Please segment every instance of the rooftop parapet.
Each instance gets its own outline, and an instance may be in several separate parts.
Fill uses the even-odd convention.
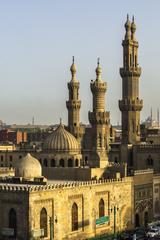
[[[58,189],[81,187],[87,186],[106,185],[106,184],[108,185],[112,183],[113,184],[118,184],[126,182],[131,182],[133,178],[129,177],[124,177],[126,178],[111,179],[99,180],[80,182],[71,182],[52,184],[43,185],[39,185],[23,184],[25,183],[20,184],[20,183],[18,184],[3,182],[1,180],[0,185],[0,191],[19,192],[29,192],[46,191],[50,191]]]

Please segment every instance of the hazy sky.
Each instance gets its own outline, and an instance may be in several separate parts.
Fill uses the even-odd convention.
[[[49,124],[59,122],[60,116],[66,124],[67,120],[67,111],[65,102],[68,98],[67,82],[71,80],[70,69],[73,54],[77,67],[77,77],[80,82],[80,97],[82,101],[81,114],[81,122],[88,122],[88,110],[91,110],[92,102],[92,96],[90,90],[90,80],[95,78],[95,70],[97,62],[97,57],[100,57],[100,62],[103,72],[103,80],[107,82],[108,86],[106,97],[106,109],[110,111],[112,124],[117,123],[121,118],[120,112],[118,108],[118,100],[121,99],[121,86],[122,82],[119,73],[119,67],[122,66],[122,49],[121,42],[124,36],[124,25],[127,13],[129,13],[130,17],[134,14],[137,27],[136,37],[139,42],[139,63],[143,71],[140,80],[140,96],[144,101],[144,107],[141,114],[141,119],[145,119],[149,115],[151,106],[153,107],[153,115],[156,117],[157,108],[160,107],[160,29],[160,0],[136,0],[132,1],[126,0],[20,0],[0,0],[0,79],[1,83],[0,100],[0,119],[8,123],[28,123],[32,121],[32,117],[35,116],[35,123]]]

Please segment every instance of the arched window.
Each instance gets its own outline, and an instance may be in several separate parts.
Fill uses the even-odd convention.
[[[60,159],[59,165],[61,166],[59,167],[64,167],[64,159]]]
[[[78,207],[76,203],[75,202],[72,206],[72,231],[74,231],[78,230]]]
[[[147,159],[147,165],[152,167],[153,165],[153,160],[150,154]]]
[[[135,216],[135,227],[139,227],[140,225],[139,219],[139,215],[138,212]]]
[[[47,159],[45,157],[43,164],[44,162],[44,166],[47,167],[48,165]]]
[[[77,158],[75,161],[75,166],[78,167],[79,165],[79,160]]]
[[[72,159],[68,159],[68,167],[73,167],[73,160]]]
[[[44,237],[47,237],[48,233],[47,224],[47,212],[45,208],[42,208],[41,212],[40,213],[40,229],[44,229]]]
[[[88,165],[88,156],[85,156],[85,165]]]
[[[14,236],[16,239],[17,233],[17,218],[16,211],[12,208],[11,210],[10,208],[9,215],[9,228],[15,229],[14,230]]]
[[[137,56],[135,54],[135,67],[137,67]]]
[[[149,221],[147,220],[149,220],[148,217],[148,212],[145,212],[144,215],[144,226],[147,227]]]
[[[118,163],[118,159],[117,156],[115,156],[114,161],[116,163]]]
[[[105,208],[104,201],[102,198],[99,203],[99,218],[104,216],[105,214]]]
[[[155,204],[155,214],[159,214],[160,212],[160,204],[159,200],[156,199]]]
[[[132,65],[132,55],[130,53],[130,68]]]
[[[51,167],[55,167],[55,159],[52,159],[51,162]]]

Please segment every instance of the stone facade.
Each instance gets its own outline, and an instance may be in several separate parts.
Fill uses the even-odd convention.
[[[40,213],[43,208],[45,208],[47,212],[48,236],[44,239],[49,239],[50,228],[49,223],[49,217],[53,217],[54,240],[69,239],[84,239],[101,233],[113,231],[114,220],[113,209],[115,205],[118,208],[116,216],[116,230],[120,231],[127,228],[132,228],[134,224],[133,209],[133,182],[132,178],[123,178],[125,179],[102,181],[82,182],[54,184],[45,186],[37,185],[24,185],[10,184],[9,186],[6,184],[0,185],[0,203],[2,207],[0,209],[0,215],[3,216],[0,220],[0,228],[8,228],[8,214],[11,209],[15,209],[17,216],[17,236],[19,240],[26,240],[31,239],[31,232],[36,229],[40,229]],[[104,202],[104,215],[109,216],[109,220],[107,223],[97,226],[95,224],[95,219],[99,219],[99,203],[102,198]],[[72,232],[72,217],[71,210],[74,203],[76,203],[78,207],[78,230]]]

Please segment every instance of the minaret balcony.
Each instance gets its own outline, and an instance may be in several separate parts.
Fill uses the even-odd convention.
[[[72,81],[68,82],[67,86],[68,84],[68,89],[79,89],[79,85],[80,85],[78,81]]]
[[[141,67],[129,67],[127,68],[120,68],[120,74],[122,78],[125,77],[140,77],[142,69],[141,71]]]
[[[106,92],[107,87],[107,83],[106,82],[96,81],[92,82],[94,81],[91,81],[90,86],[91,90],[93,93],[96,92]]]
[[[108,124],[110,123],[110,113],[108,112],[90,112],[90,110],[88,114],[89,118],[89,122],[91,123],[91,125],[101,124],[99,125]]]
[[[123,100],[119,100],[119,109],[122,111],[141,111],[143,107],[143,100],[138,99],[134,100],[128,99],[121,99]]]
[[[80,109],[81,105],[81,101],[79,100],[70,100],[72,101],[67,101],[66,103],[67,109]]]

